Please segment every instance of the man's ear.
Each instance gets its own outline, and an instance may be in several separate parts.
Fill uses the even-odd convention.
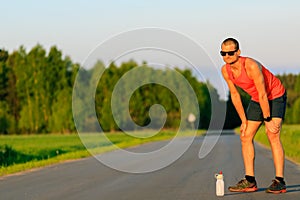
[[[237,52],[237,54],[239,57],[241,53],[240,48]]]

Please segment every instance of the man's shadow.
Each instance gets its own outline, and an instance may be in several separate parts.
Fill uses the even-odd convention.
[[[300,184],[298,185],[289,185],[285,186],[287,187],[287,193],[298,192],[300,192]],[[265,192],[267,188],[260,188],[259,187],[258,192]]]
[[[300,192],[300,184],[298,185],[287,185],[287,193]],[[243,194],[247,194],[249,193],[241,192],[226,192],[225,196],[238,195],[239,193],[239,195]],[[267,188],[257,188],[259,189],[255,192],[265,192]]]

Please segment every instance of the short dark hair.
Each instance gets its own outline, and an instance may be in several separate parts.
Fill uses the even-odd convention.
[[[231,43],[234,43],[237,51],[238,49],[239,51],[239,43],[236,39],[232,38],[228,38],[226,39],[221,43],[227,45]]]

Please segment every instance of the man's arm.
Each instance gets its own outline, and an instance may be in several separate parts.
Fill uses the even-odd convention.
[[[222,68],[222,74],[229,88],[230,93],[232,102],[242,122],[241,129],[242,134],[243,136],[246,129],[247,125],[247,120],[244,109],[239,92],[238,93],[237,89],[234,84],[230,79],[226,69],[226,68],[225,64]]]
[[[253,80],[258,92],[259,99],[259,103],[263,113],[263,117],[265,118],[270,117],[270,109],[266,90],[264,77],[262,71],[262,67],[259,63],[254,60],[250,59],[247,59],[245,65],[247,73],[249,77],[249,78]],[[280,126],[276,125],[272,119],[271,121],[267,122],[265,122],[266,127],[269,131],[274,133],[278,133],[280,129]]]
[[[251,59],[247,59],[245,65],[247,73],[249,77],[249,78],[253,80],[257,90],[258,91],[259,103],[263,113],[263,117],[265,118],[270,117],[270,109],[267,94],[265,86],[265,82],[264,77],[262,73],[262,66],[257,62]]]

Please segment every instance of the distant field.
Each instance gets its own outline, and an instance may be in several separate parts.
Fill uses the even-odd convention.
[[[3,175],[22,171],[47,165],[56,163],[67,160],[82,158],[90,156],[90,152],[88,152],[77,134],[69,134],[65,135],[55,134],[47,134],[45,135],[26,135],[0,136],[0,176]],[[120,132],[106,134],[110,141],[121,148],[124,148],[139,145],[148,142],[171,139],[175,136],[176,131],[162,131],[151,137],[146,137],[152,134],[152,132],[136,132],[134,133],[144,137],[146,139],[132,137]],[[93,153],[101,153],[115,149],[115,147],[106,141],[103,134],[84,134],[84,141],[89,145],[90,149]],[[188,131],[181,135],[184,136],[189,136],[193,133]],[[204,133],[204,131],[199,130],[196,135]]]
[[[283,125],[282,128],[281,135],[281,139],[285,152],[286,157],[298,163],[300,163],[300,125]],[[265,133],[265,128],[263,125],[259,130],[255,137],[255,141],[261,143],[269,148],[270,148],[269,142]]]

